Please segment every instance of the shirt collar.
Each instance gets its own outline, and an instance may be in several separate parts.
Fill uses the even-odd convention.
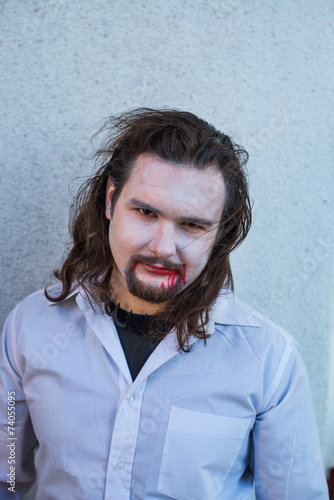
[[[62,300],[58,302],[48,301],[48,305],[51,306],[61,303],[63,303],[80,293],[81,289],[79,286],[75,285],[67,296]],[[62,290],[62,286],[58,284],[48,287],[47,291],[50,296],[56,296],[60,294]]]
[[[259,315],[253,308],[238,298],[230,291],[222,290],[215,302],[211,310],[211,321],[217,324],[224,325],[259,327],[261,326]]]
[[[212,334],[215,329],[215,324],[226,325],[258,327],[261,326],[257,312],[244,302],[236,297],[232,292],[223,290],[216,300],[211,310],[209,322],[206,329],[208,334]],[[86,298],[86,292],[79,286],[76,284],[66,298],[59,302],[47,302],[50,306],[64,302],[80,293],[82,295]],[[61,285],[55,285],[47,289],[50,295],[56,295],[60,293],[62,289]]]

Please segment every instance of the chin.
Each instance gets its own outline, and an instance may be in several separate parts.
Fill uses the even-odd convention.
[[[171,299],[180,292],[184,288],[180,280],[176,281],[173,286],[166,287],[154,286],[147,284],[144,282],[139,280],[135,277],[131,278],[133,279],[128,279],[127,282],[128,289],[131,294],[137,298],[146,302],[154,304],[160,304],[165,302]]]

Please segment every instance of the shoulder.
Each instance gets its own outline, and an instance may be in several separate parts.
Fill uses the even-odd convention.
[[[49,302],[44,293],[44,290],[41,289],[29,295],[19,302],[9,314],[6,321],[5,325],[5,329],[10,325],[16,324],[18,327],[24,320],[29,322],[40,311],[47,306]]]
[[[49,301],[45,295],[44,290],[39,290],[24,299],[12,310],[7,319],[2,332],[3,351],[16,371],[22,378],[28,367],[38,365],[33,361],[40,358],[45,350],[50,351],[50,345],[54,352],[60,342],[74,337],[79,338],[83,330],[84,318],[75,300],[78,290],[72,292],[64,301],[57,303]],[[47,290],[57,295],[57,288]]]
[[[79,292],[77,290],[73,290],[65,300],[59,303],[52,302],[46,297],[44,289],[40,289],[24,298],[11,312],[8,318],[10,319],[15,317],[18,321],[19,319],[30,322],[35,318],[43,316],[49,316],[53,314],[54,306],[65,304]],[[59,291],[59,286],[55,285],[47,289],[51,296],[56,296]]]
[[[271,384],[277,385],[281,378],[290,375],[295,368],[305,374],[304,366],[299,345],[292,335],[248,304],[237,298],[232,293],[221,296],[214,306],[213,317],[215,324],[215,343],[217,352],[226,350],[228,344],[229,356],[233,357],[235,364],[250,373],[256,373],[259,380],[263,379],[264,393],[268,390]]]
[[[17,304],[16,309],[22,312],[29,313],[29,312],[33,313],[36,309],[38,310],[42,308],[46,307],[52,303],[47,299],[43,288],[33,293],[25,297],[22,301]]]
[[[69,296],[63,301],[59,303],[48,301],[43,288],[31,294],[18,303],[16,307],[12,310],[7,319],[3,331],[3,336],[14,339],[16,345],[24,344],[28,340],[29,342],[39,337],[41,333],[59,328],[71,318],[73,317],[73,312],[78,309],[76,304],[75,297],[79,290],[73,290]],[[48,289],[51,295],[56,295],[59,289],[55,286]]]
[[[282,348],[286,345],[298,345],[294,338],[287,331],[254,308],[231,293],[220,295],[213,308],[212,313],[212,318],[215,324],[215,329],[220,332],[229,332],[236,338],[243,339],[249,343],[264,344],[268,345],[272,344]]]

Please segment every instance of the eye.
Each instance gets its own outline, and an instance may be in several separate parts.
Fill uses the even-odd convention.
[[[190,222],[184,222],[181,224],[187,228],[187,229],[192,230],[204,230],[204,228],[194,223]]]
[[[155,215],[156,214],[152,211],[148,209],[142,208],[137,208],[137,211],[142,215],[146,217],[154,217]]]

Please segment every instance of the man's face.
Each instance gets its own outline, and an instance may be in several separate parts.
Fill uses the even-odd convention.
[[[152,314],[162,309],[166,301],[185,288],[197,278],[205,266],[214,245],[222,212],[225,188],[222,175],[215,166],[202,171],[186,167],[180,167],[153,155],[143,154],[138,157],[129,180],[124,186],[116,203],[111,218],[111,202],[115,187],[108,181],[106,197],[106,217],[110,220],[109,239],[114,265],[111,281],[114,292],[113,299],[121,304],[123,308],[135,312]]]

